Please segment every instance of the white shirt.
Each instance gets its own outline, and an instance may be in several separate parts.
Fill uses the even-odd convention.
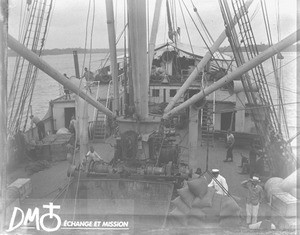
[[[93,153],[90,151],[86,154],[86,157],[88,157],[94,160],[95,161],[103,160],[95,150]]]
[[[216,183],[214,179],[212,179],[208,186],[209,187],[214,187],[217,191],[216,193],[223,195],[227,195],[226,194],[223,190],[218,184],[219,183]],[[228,190],[228,186],[225,178],[219,174],[217,178],[216,179],[226,190],[227,192]]]

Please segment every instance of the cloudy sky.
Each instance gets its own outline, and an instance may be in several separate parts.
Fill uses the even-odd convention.
[[[90,41],[93,10],[95,8],[93,38],[92,36],[93,48],[108,48],[108,37],[107,32],[105,0],[54,0],[54,8],[46,44],[46,49],[59,48],[66,48],[79,47],[84,48],[85,43],[86,25],[88,22],[88,43]],[[177,26],[181,28],[181,42],[188,43],[187,31],[190,34],[192,44],[200,46],[205,46],[183,3],[184,2],[194,20],[203,34],[203,31],[199,24],[199,20],[193,10],[191,3],[193,1],[200,15],[213,39],[217,38],[219,34],[223,31],[224,25],[219,5],[218,0],[169,0],[170,3],[175,2],[173,9],[176,9],[174,16]],[[278,32],[277,28],[279,25],[280,31],[280,37],[283,38],[296,30],[296,18],[297,0],[266,0],[274,42],[278,41]],[[267,42],[261,9],[259,0],[254,0],[249,10],[249,16],[252,20],[252,26],[258,44]],[[18,37],[20,17],[26,10],[26,0],[10,0],[9,27],[9,33],[16,38]],[[124,4],[125,0],[114,0],[116,28],[116,35],[119,35],[124,26]],[[166,5],[164,0],[163,1],[157,43],[162,43],[167,40]],[[148,6],[149,24],[150,29],[153,16],[155,0],[146,0]],[[89,6],[90,2],[90,16],[87,22],[87,17]],[[123,47],[123,42],[121,38],[119,47]],[[183,15],[181,11],[180,5],[182,6]],[[184,20],[186,21],[187,29],[186,28]],[[224,45],[229,44],[226,41]],[[232,1],[228,0],[229,4]]]

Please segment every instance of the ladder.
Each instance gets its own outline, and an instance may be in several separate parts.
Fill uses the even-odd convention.
[[[211,147],[214,147],[214,133],[213,114],[213,108],[210,104],[206,103],[201,111],[201,147],[203,143],[205,146],[206,144]]]
[[[295,157],[289,153],[288,149],[284,142],[281,132],[280,126],[270,92],[265,74],[262,63],[260,64],[247,73],[245,73],[241,78],[247,100],[250,107],[252,118],[256,127],[256,129],[261,138],[261,142],[270,157],[270,161],[272,166],[272,174],[282,177],[287,177],[286,173],[280,173],[285,166],[284,171],[295,162]],[[222,0],[220,3],[222,13],[226,27],[226,33],[230,44],[233,51],[237,66],[242,66],[245,62],[250,60],[259,54],[248,14],[243,0],[231,0],[232,7],[235,17],[241,16],[237,23],[236,27],[228,27],[233,24],[233,21],[227,0]],[[258,92],[253,92],[253,84],[258,88]],[[236,31],[237,27],[238,29],[239,35]],[[243,46],[244,52],[242,49],[241,44]]]
[[[93,127],[94,132],[93,133],[93,140],[101,140],[105,139],[108,133],[107,132],[107,126],[108,122],[107,115],[102,112],[99,110],[97,110],[96,116],[94,121],[93,124],[94,124]],[[105,107],[108,108],[109,106],[112,95],[111,92],[112,94],[113,89],[111,89],[112,87],[112,81],[110,81],[107,90],[107,94]]]

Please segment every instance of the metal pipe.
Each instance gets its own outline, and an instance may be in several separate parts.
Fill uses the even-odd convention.
[[[181,86],[176,94],[171,100],[170,102],[165,109],[165,113],[169,112],[174,106],[175,104],[188,88],[197,77],[199,73],[203,70],[204,67],[209,61],[212,57],[212,54],[215,53],[226,38],[226,31],[224,30],[212,46],[199,63],[194,70],[189,76],[182,86]],[[247,10],[253,2],[253,0],[250,0],[245,3],[245,6]],[[234,18],[234,25],[230,26],[233,27],[237,22],[237,18],[241,18],[240,14],[239,16]]]
[[[7,185],[6,184],[7,178],[6,174],[7,160],[8,151],[7,138],[7,66],[8,62],[7,57],[7,45],[8,23],[8,0],[0,0],[0,44],[1,42],[0,49],[0,71],[1,76],[0,97],[0,108],[1,112],[0,119],[0,129],[1,133],[0,138],[1,160],[0,167],[1,173],[1,206],[2,208],[0,226],[1,231],[4,231],[4,228],[6,220],[6,189]]]
[[[117,60],[116,45],[116,39],[114,22],[114,18],[113,1],[111,0],[106,0],[107,25],[109,42],[110,54],[110,69],[112,76],[114,92],[113,112],[117,115],[118,115],[119,109],[119,91],[118,70]]]
[[[28,60],[31,63],[44,72],[64,86],[68,89],[75,93],[102,112],[111,117],[115,117],[115,115],[108,109],[103,105],[95,100],[89,95],[84,91],[80,89],[74,84],[66,78],[60,73],[46,62],[42,59],[37,56],[36,54],[29,50],[20,43],[15,39],[12,36],[8,35],[8,46],[17,53],[21,56]]]
[[[192,97],[169,112],[163,115],[163,119],[167,119],[179,111],[193,104],[197,101],[205,97],[214,91],[222,87],[235,79],[239,77],[259,64],[263,62],[289,46],[300,40],[300,29],[299,29],[278,43],[264,51],[252,59],[241,66],[231,73],[226,75],[216,82],[198,93],[193,96]]]

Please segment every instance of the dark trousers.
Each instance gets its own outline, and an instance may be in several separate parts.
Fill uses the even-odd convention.
[[[45,136],[46,135],[45,131],[45,127],[43,122],[41,121],[36,124],[36,125],[38,129],[39,140],[42,140]]]
[[[231,145],[233,146],[228,147],[226,156],[226,160],[230,159],[233,160],[233,152],[232,154],[233,148],[235,146]]]

